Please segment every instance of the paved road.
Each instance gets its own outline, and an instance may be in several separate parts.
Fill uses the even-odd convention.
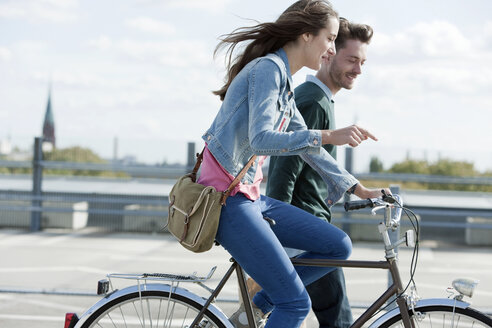
[[[190,273],[195,271],[204,276],[213,265],[218,265],[217,272],[209,285],[213,286],[228,267],[228,254],[219,246],[204,254],[193,254],[183,249],[168,235],[129,234],[105,233],[87,230],[81,232],[47,231],[36,233],[14,230],[0,230],[0,328],[13,327],[17,328],[34,327],[40,328],[63,327],[65,312],[76,312],[81,313],[98,300],[97,296],[56,295],[28,293],[34,291],[78,293],[94,293],[97,281],[110,272],[159,272]],[[416,278],[421,297],[447,297],[446,289],[455,277],[471,277],[481,280],[473,298],[474,307],[489,311],[492,307],[492,248],[474,248],[428,242],[421,246]],[[370,269],[345,269],[349,297],[353,305],[370,303],[372,294],[382,292],[387,283],[387,275],[385,271]],[[355,243],[351,259],[361,259],[382,260],[384,255],[380,244],[364,243]],[[403,280],[408,281],[411,250],[400,249],[400,259]],[[221,298],[225,300],[237,300],[237,286],[234,279],[225,289]],[[219,306],[229,315],[237,305],[232,302],[220,302]],[[311,313],[307,327],[316,327],[316,320]],[[355,314],[360,313],[360,309],[354,309]],[[14,290],[25,293],[8,292]]]

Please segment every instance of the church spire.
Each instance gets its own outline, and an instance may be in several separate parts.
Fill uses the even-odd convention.
[[[55,148],[55,130],[54,119],[51,102],[51,84],[49,88],[48,100],[44,119],[43,128],[43,150],[50,151]]]

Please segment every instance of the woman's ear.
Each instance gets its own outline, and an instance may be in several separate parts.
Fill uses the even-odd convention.
[[[310,41],[311,37],[312,39],[312,34],[309,32],[305,32],[307,33],[303,33],[301,36],[302,39],[306,42]]]

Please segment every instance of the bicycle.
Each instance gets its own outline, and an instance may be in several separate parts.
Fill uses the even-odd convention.
[[[487,315],[472,308],[463,300],[464,296],[472,297],[476,282],[465,279],[457,279],[452,283],[456,294],[447,298],[419,299],[413,277],[417,266],[419,226],[414,213],[403,206],[401,196],[384,194],[379,198],[345,202],[344,206],[346,211],[354,210],[370,207],[373,214],[380,210],[384,210],[384,220],[377,226],[383,241],[386,261],[331,260],[323,259],[291,259],[294,265],[385,269],[391,273],[392,283],[374,303],[352,324],[351,328],[359,328],[395,303],[397,306],[390,309],[372,322],[369,327],[403,327],[407,328],[440,326],[456,328],[475,327],[492,327],[492,319]],[[203,283],[211,278],[216,268],[212,268],[206,276],[186,275],[175,275],[162,273],[146,274],[108,274],[107,278],[98,282],[98,295],[105,296],[79,317],[73,313],[67,313],[65,328],[117,327],[168,327],[229,328],[233,327],[227,316],[213,303],[232,274],[236,272],[241,296],[244,300],[249,326],[255,328],[250,299],[247,291],[245,274],[237,262],[231,258],[232,264],[213,290]],[[404,287],[401,281],[395,249],[404,243],[414,249],[409,283]],[[414,229],[407,231],[401,239],[395,242],[390,241],[389,232],[399,229],[402,211],[410,220]],[[190,282],[200,285],[212,294],[207,299],[178,286],[185,282]],[[126,279],[135,280],[137,284],[120,290],[113,288],[112,279]]]

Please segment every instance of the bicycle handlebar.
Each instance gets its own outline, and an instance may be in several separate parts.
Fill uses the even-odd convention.
[[[345,212],[346,211],[348,211],[360,209],[368,207],[374,207],[374,200],[377,200],[377,198],[372,198],[374,199],[367,198],[369,199],[358,200],[345,202],[344,205]]]
[[[381,197],[375,198],[371,198],[360,200],[349,201],[344,203],[344,207],[345,211],[348,211],[360,209],[368,207],[373,208],[379,206],[383,206],[387,204],[392,204],[396,202],[396,199],[391,195],[383,194],[383,196]]]

